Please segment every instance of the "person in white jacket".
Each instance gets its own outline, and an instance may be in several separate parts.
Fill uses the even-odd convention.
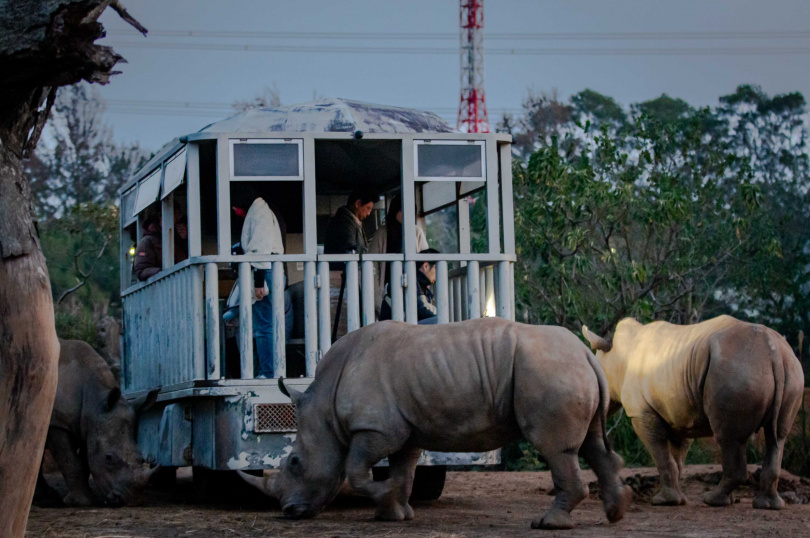
[[[253,269],[253,331],[258,359],[257,379],[272,378],[274,374],[274,349],[273,312],[272,306],[270,262],[251,262]],[[233,209],[237,216],[244,218],[241,234],[241,245],[245,254],[284,254],[284,247],[281,230],[278,219],[265,201],[260,197],[255,197],[246,212],[243,206],[247,205],[244,200],[234,200]],[[285,291],[285,337],[289,339],[292,331],[293,313],[289,292]],[[229,296],[228,308],[238,305],[239,292],[237,283]]]
[[[403,253],[402,228],[403,217],[402,210],[402,200],[400,195],[395,195],[392,199],[386,215],[386,223],[376,230],[371,241],[368,252],[370,254]],[[385,286],[390,278],[390,273],[386,262],[374,262],[375,311],[379,317]],[[417,224],[415,228],[416,242],[416,253],[421,252],[429,248],[424,231]]]

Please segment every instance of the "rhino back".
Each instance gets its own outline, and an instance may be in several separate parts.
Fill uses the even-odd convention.
[[[99,354],[86,342],[78,340],[60,340],[60,350],[57,391],[50,423],[51,427],[59,427],[76,432],[80,431],[81,413],[88,410],[86,400],[101,402],[109,392],[117,386],[109,366]]]
[[[641,326],[633,320],[633,324],[619,324],[613,344],[624,356],[627,363],[627,370],[621,390],[622,403],[629,417],[637,417],[649,406],[672,426],[687,430],[703,430],[708,426],[704,410],[704,385],[714,360],[714,369],[719,365],[718,340],[746,331],[751,325],[729,316],[720,316],[697,324],[682,326],[660,321]]]
[[[414,442],[428,449],[450,449],[437,443],[437,439],[465,439],[473,444],[479,438],[482,446],[500,447],[504,439],[518,432],[515,414],[515,376],[540,370],[550,386],[563,384],[570,376],[565,364],[572,344],[581,352],[581,360],[596,381],[585,355],[588,351],[571,333],[562,328],[529,326],[498,319],[490,318],[440,326],[419,326],[398,322],[380,323],[341,339],[335,354],[343,362],[335,399],[337,417],[344,432],[384,429],[388,427],[407,427],[413,432]],[[554,346],[567,335],[571,338],[558,348]],[[533,386],[525,390],[543,391],[544,387]],[[324,365],[324,372],[333,366]],[[591,400],[594,393],[587,393]]]

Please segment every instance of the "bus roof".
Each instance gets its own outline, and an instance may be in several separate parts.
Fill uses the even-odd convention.
[[[276,132],[354,132],[359,130],[365,133],[449,133],[458,132],[435,114],[430,112],[391,106],[373,104],[337,98],[320,100],[285,106],[250,109],[205,127],[199,132],[248,132],[253,133]]]

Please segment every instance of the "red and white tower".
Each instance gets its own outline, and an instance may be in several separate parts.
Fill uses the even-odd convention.
[[[462,132],[479,133],[490,131],[484,91],[483,64],[483,0],[460,0],[460,40],[461,92],[457,126]]]

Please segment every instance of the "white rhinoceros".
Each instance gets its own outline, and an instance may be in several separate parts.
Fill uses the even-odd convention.
[[[781,509],[785,504],[776,492],[784,444],[801,404],[804,377],[800,363],[783,337],[765,326],[743,322],[730,316],[721,316],[695,325],[680,326],[660,321],[644,325],[633,319],[624,319],[617,326],[612,343],[591,333],[584,326],[583,334],[590,342],[607,376],[611,402],[623,406],[637,434],[653,457],[659,472],[661,487],[653,499],[653,505],[682,505],[687,501],[678,484],[691,439],[714,435],[722,450],[723,476],[720,485],[703,495],[703,502],[716,507],[733,503],[732,491],[747,479],[746,445],[748,438],[760,428],[764,429],[766,449],[759,490],[753,502],[755,508]]]
[[[125,400],[108,364],[89,344],[78,340],[60,340],[60,351],[57,390],[49,426],[46,443],[66,481],[68,492],[61,501],[68,506],[85,506],[93,503],[94,497],[88,482],[90,473],[105,504],[116,506],[140,503],[142,490],[154,471],[147,468],[135,442],[135,419],[136,407]],[[35,502],[47,502],[54,494],[40,473]]]
[[[421,326],[392,321],[380,322],[351,333],[339,340],[319,363],[314,381],[304,393],[288,390],[296,409],[299,429],[295,445],[275,477],[258,478],[242,473],[245,479],[280,501],[284,515],[293,518],[313,517],[333,499],[347,476],[352,489],[371,497],[376,503],[376,518],[386,520],[413,519],[413,511],[408,502],[418,458],[423,449],[450,452],[490,451],[522,436],[531,441],[547,461],[558,493],[550,509],[531,523],[534,528],[570,528],[574,525],[570,512],[589,492],[580,477],[578,456],[582,456],[598,476],[605,509],[610,522],[621,520],[633,494],[617,475],[624,462],[609,447],[604,426],[608,400],[606,378],[592,353],[577,337],[564,328],[527,325],[491,318],[437,326]],[[372,481],[370,467],[386,456],[390,462],[390,478],[382,482]]]

